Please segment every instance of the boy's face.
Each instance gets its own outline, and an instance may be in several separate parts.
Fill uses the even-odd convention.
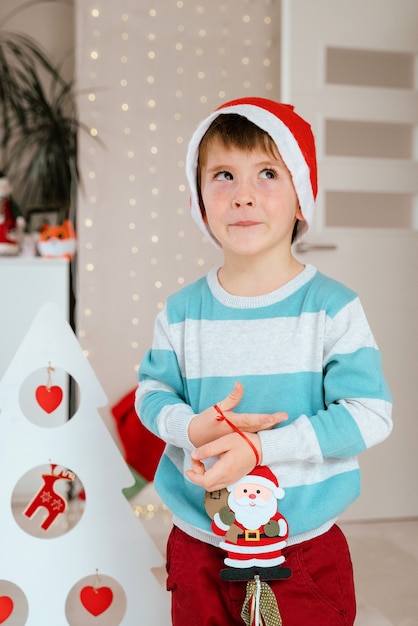
[[[303,219],[290,173],[279,155],[273,157],[260,147],[251,152],[232,147],[227,148],[216,138],[208,147],[205,160],[201,167],[200,177],[201,193],[209,228],[222,247],[225,254],[244,256],[269,254],[281,250],[290,253],[291,237],[296,219]]]

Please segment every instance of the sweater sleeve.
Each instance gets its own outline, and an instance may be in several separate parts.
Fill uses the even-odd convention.
[[[182,448],[191,450],[195,448],[188,438],[188,425],[195,414],[192,409],[187,403],[184,391],[183,378],[177,356],[171,344],[166,307],[156,318],[152,348],[146,354],[141,364],[138,377],[139,382],[135,399],[135,409],[143,424],[151,431],[167,443]]]
[[[312,415],[301,415],[290,424],[273,430],[259,433],[263,455],[263,463],[267,464],[294,461],[321,463],[324,458],[347,458],[355,455],[385,439],[392,430],[391,409],[391,396],[383,373],[380,355],[359,299],[355,298],[334,316],[326,316],[324,336],[323,371],[323,393],[325,406]]]

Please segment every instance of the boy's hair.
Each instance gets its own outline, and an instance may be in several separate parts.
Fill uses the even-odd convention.
[[[281,156],[275,143],[268,133],[246,118],[241,115],[234,113],[220,115],[214,119],[205,133],[199,145],[198,153],[197,172],[197,188],[200,206],[204,219],[205,217],[205,210],[201,194],[201,168],[205,165],[208,150],[213,141],[218,141],[226,148],[237,148],[244,151],[251,152],[257,149],[264,150],[266,154],[276,159]],[[291,240],[292,244],[297,235],[299,220],[296,220]]]
[[[213,121],[204,135],[199,145],[198,170],[205,161],[208,147],[213,140],[217,140],[226,148],[234,147],[246,151],[252,151],[258,148],[265,150],[267,154],[277,158],[278,152],[276,145],[268,133],[246,118],[236,113],[225,114],[220,115]]]

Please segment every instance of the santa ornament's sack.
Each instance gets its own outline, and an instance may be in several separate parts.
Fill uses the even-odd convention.
[[[260,581],[259,576],[255,575],[254,580],[247,583],[246,595],[241,615],[246,626],[282,626],[282,622],[275,595],[267,583]]]
[[[283,566],[285,558],[282,553],[288,537],[288,523],[278,509],[278,501],[284,497],[284,490],[279,486],[277,478],[268,466],[256,466],[251,472],[225,489],[213,492],[206,492],[205,508],[212,521],[212,530],[221,540],[219,545],[227,554],[224,562],[227,567],[220,572],[221,579],[228,581],[247,581],[247,591],[242,613],[243,621],[249,626],[280,626],[282,622],[274,593],[265,581],[285,579],[291,575],[290,569]]]

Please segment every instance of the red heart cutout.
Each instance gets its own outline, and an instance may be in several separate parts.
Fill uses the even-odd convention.
[[[83,605],[88,612],[95,616],[97,616],[106,611],[113,601],[113,593],[110,587],[105,587],[95,588],[91,586],[85,586],[80,593],[80,598]]]
[[[6,596],[1,596],[0,599],[0,624],[4,623],[6,621],[13,611],[14,605],[13,601],[10,597]]]
[[[60,404],[63,397],[63,393],[62,389],[58,386],[39,386],[36,390],[36,399],[38,403],[43,410],[48,413],[52,413]]]

